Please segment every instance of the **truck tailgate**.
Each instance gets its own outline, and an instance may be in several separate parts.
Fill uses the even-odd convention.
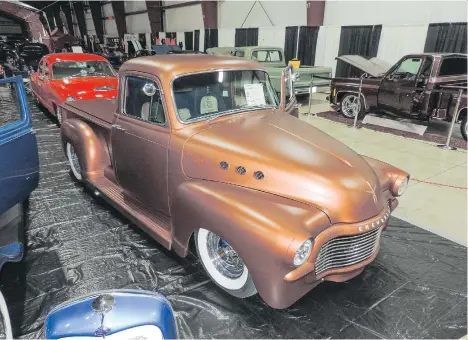
[[[68,102],[62,105],[64,108],[84,118],[89,118],[86,116],[91,116],[103,122],[103,123],[112,124],[117,107],[117,99],[98,99],[96,100],[83,100],[71,102]]]

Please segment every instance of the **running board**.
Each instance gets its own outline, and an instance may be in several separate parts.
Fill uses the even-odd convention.
[[[102,175],[102,174],[94,176],[89,176],[88,179],[89,183],[98,191],[107,202],[113,206],[134,223],[167,249],[171,249],[172,238],[171,229],[172,220],[168,217],[162,214],[157,215],[149,213],[142,207],[140,203],[126,195],[124,193],[123,189]]]

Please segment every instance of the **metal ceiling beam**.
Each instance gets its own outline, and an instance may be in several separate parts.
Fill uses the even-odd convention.
[[[216,1],[201,1],[202,11],[204,24],[204,28],[207,29],[213,29],[218,28],[218,2]]]
[[[115,23],[116,21],[117,30],[119,37],[122,38],[127,32],[127,28],[125,16],[125,9],[124,2],[122,1],[112,1],[112,8],[114,15]]]
[[[96,33],[96,35],[101,43],[103,43],[104,37],[104,32],[102,16],[102,10],[101,5],[99,1],[89,1],[90,8],[93,21]]]
[[[70,35],[74,35],[74,29],[72,15],[72,9],[69,2],[65,1],[63,1],[59,3],[65,15],[67,22],[67,27]]]
[[[307,0],[307,26],[319,26],[323,25],[325,6],[326,1],[324,0]]]
[[[80,32],[80,34],[82,38],[86,35],[87,35],[86,25],[85,18],[83,2],[77,1],[73,2],[73,6],[78,25]]]
[[[163,10],[162,1],[151,1],[147,0],[146,3],[149,21],[150,21],[151,32],[160,32],[164,31],[163,18]]]

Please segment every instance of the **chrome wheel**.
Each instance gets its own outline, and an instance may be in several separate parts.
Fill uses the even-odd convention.
[[[66,148],[67,154],[72,172],[76,179],[78,180],[82,180],[82,177],[81,168],[78,156],[75,151],[73,147],[70,143],[67,143]]]
[[[205,229],[199,229],[195,234],[195,242],[199,258],[207,273],[215,283],[231,295],[241,298],[251,296],[257,293],[256,289],[247,267],[242,259],[232,246],[215,233]]]
[[[227,277],[232,279],[239,278],[244,271],[244,263],[237,253],[226,241],[222,239],[217,235],[211,232],[209,232],[207,240],[207,244],[208,252],[210,259],[216,269],[223,275]]]
[[[361,104],[356,95],[353,95],[349,94],[344,97],[341,104],[341,111],[343,115],[349,118],[354,118],[361,110]]]

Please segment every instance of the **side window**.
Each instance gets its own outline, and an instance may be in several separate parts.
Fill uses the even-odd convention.
[[[126,78],[125,95],[125,114],[141,120],[157,124],[165,124],[166,120],[165,119],[164,109],[162,101],[161,92],[156,83],[152,80],[139,77],[130,76]],[[155,94],[150,95],[148,89]]]
[[[245,52],[241,50],[236,50],[233,55],[237,57],[243,57],[245,56]]]
[[[40,75],[41,75],[43,71],[44,61],[41,61],[38,66],[37,74],[38,73]]]
[[[442,61],[439,72],[439,76],[445,76],[466,75],[467,73],[467,57],[461,58],[449,57],[451,58],[444,58]]]
[[[3,127],[21,120],[22,116],[22,110],[21,106],[17,87],[15,82],[9,82],[12,91],[2,93],[0,101],[0,135]],[[4,86],[3,84],[0,86]]]
[[[408,58],[403,61],[397,69],[393,73],[393,75],[402,78],[410,78],[416,75],[418,72],[420,68],[422,62],[422,58]]]
[[[45,79],[49,79],[49,67],[48,63],[44,63],[43,66],[43,74],[45,78]]]

